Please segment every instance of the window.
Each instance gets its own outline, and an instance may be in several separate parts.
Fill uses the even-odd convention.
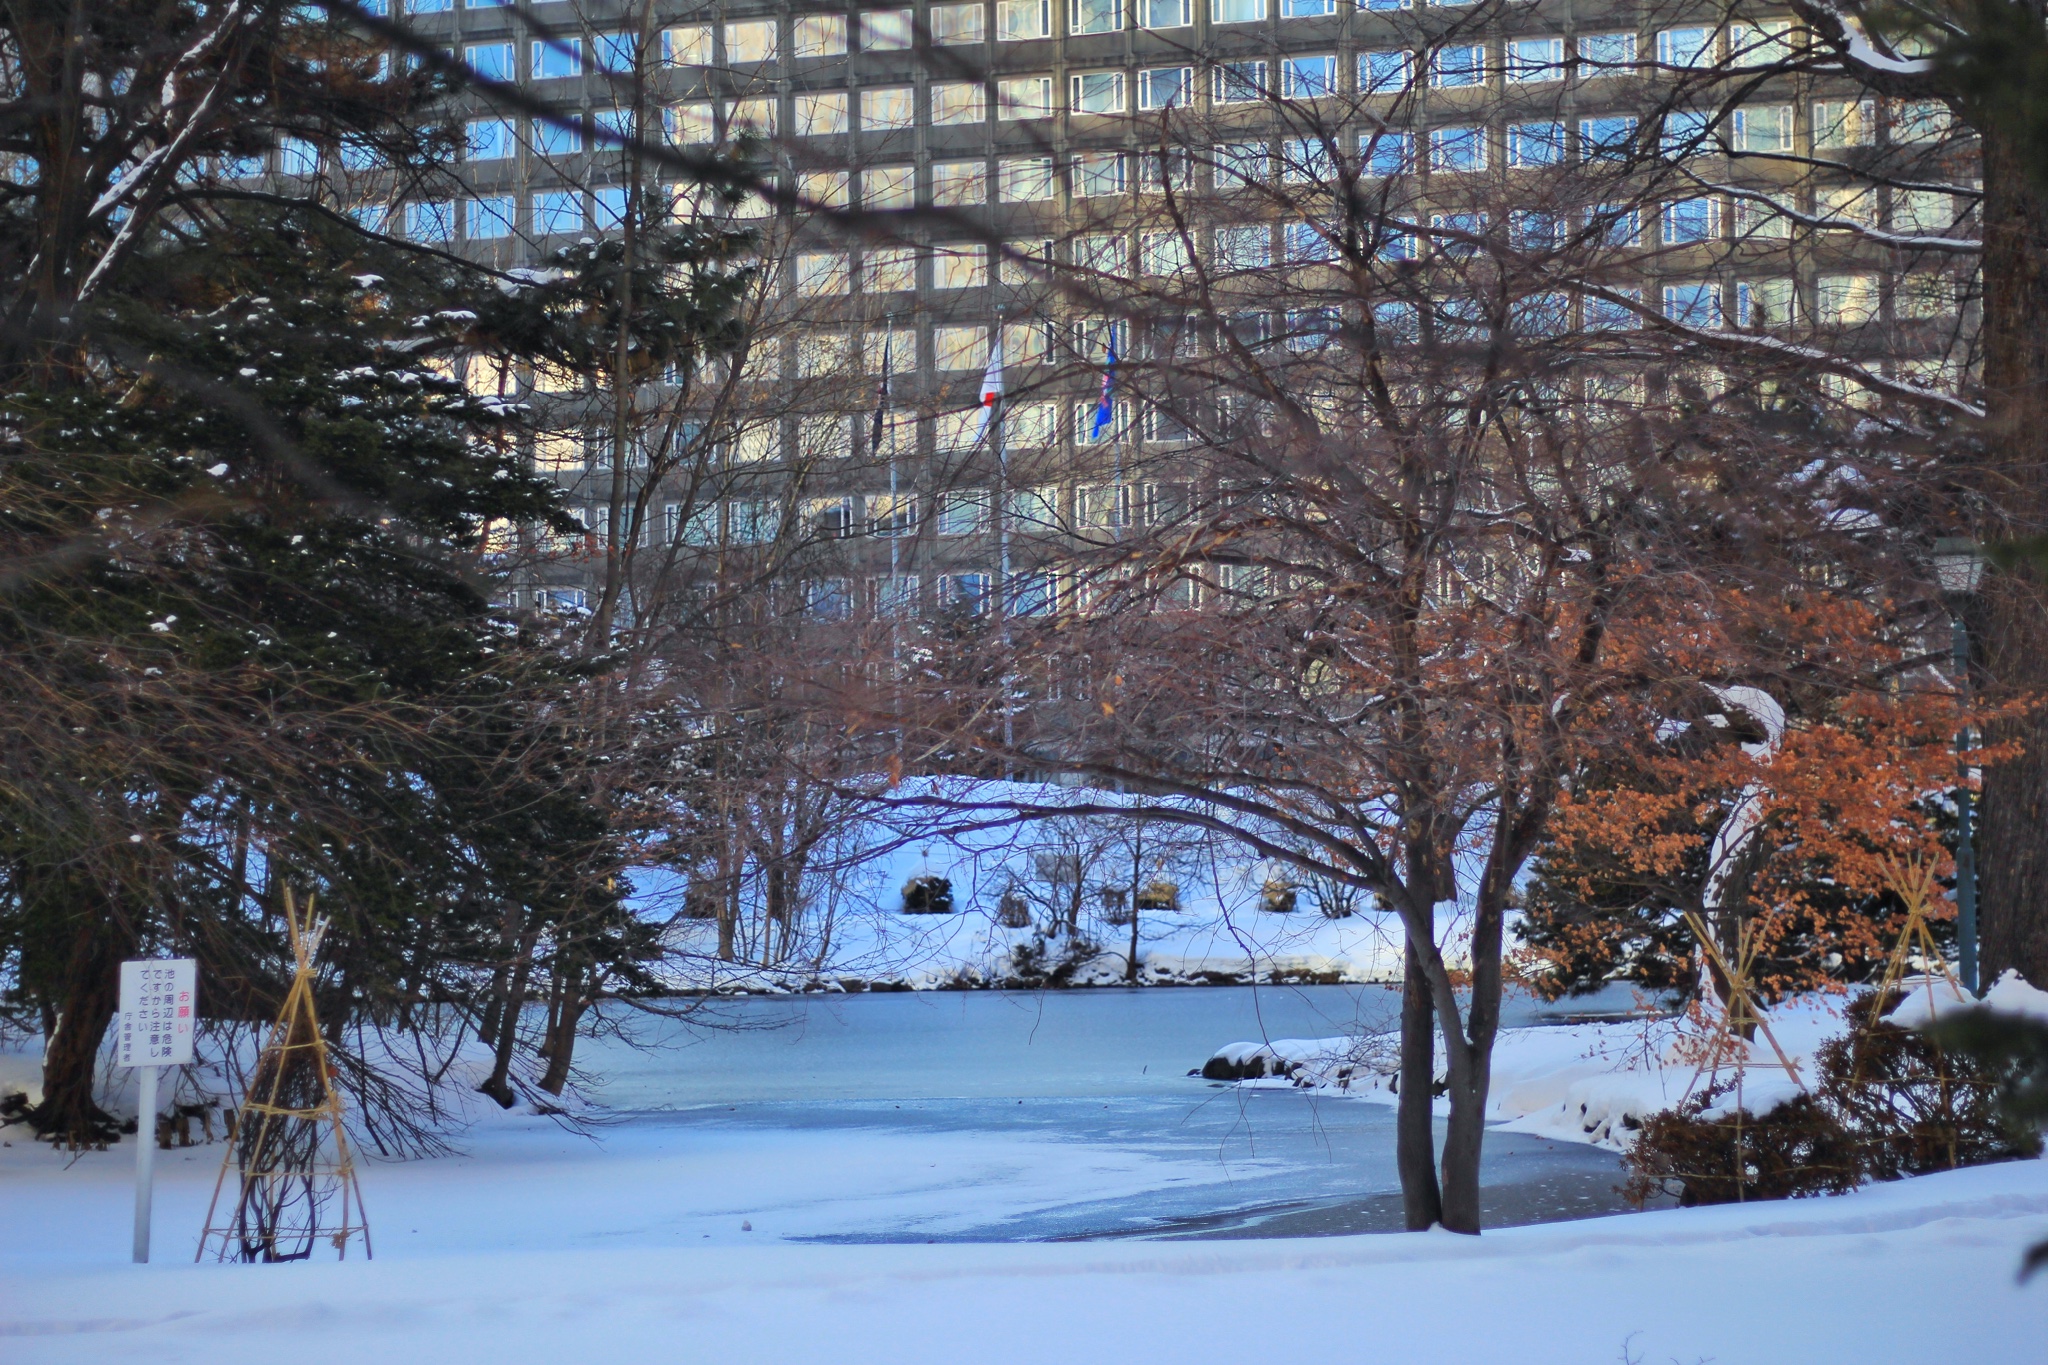
[[[970,206],[987,202],[987,186],[986,165],[982,160],[954,162],[935,162],[932,167],[933,204],[941,206]]]
[[[530,44],[530,76],[535,80],[572,78],[582,75],[582,40],[578,37],[547,42],[535,41]]]
[[[669,138],[678,145],[694,145],[714,142],[717,137],[715,123],[714,106],[709,102],[694,102],[670,106],[665,112]]]
[[[1875,320],[1878,313],[1878,277],[1873,274],[1837,274],[1820,276],[1816,279],[1815,300],[1815,321],[1821,325],[1854,326]]]
[[[1618,247],[1633,247],[1641,245],[1641,225],[1639,212],[1634,207],[1600,206],[1591,211],[1588,225],[1598,233],[1603,244]]]
[[[1430,133],[1430,170],[1447,172],[1466,172],[1484,170],[1487,165],[1486,130],[1482,127],[1468,127],[1437,128]]]
[[[1430,218],[1431,237],[1434,248],[1441,257],[1454,260],[1469,259],[1476,255],[1487,231],[1487,216],[1481,212],[1433,213]]]
[[[1170,147],[1164,149],[1143,151],[1138,154],[1138,190],[1143,193],[1161,193],[1170,188],[1177,191],[1184,191],[1192,187],[1192,158],[1186,147]]]
[[[1486,50],[1482,44],[1466,45],[1450,45],[1439,48],[1432,55],[1430,65],[1431,85],[1440,88],[1458,88],[1482,85],[1486,78]]]
[[[804,521],[810,532],[825,538],[841,538],[854,533],[854,500],[851,496],[806,498],[804,504]]]
[[[1874,228],[1877,221],[1878,196],[1873,188],[1862,186],[1826,187],[1816,190],[1815,207],[1816,216],[1843,224]]]
[[[734,136],[750,133],[765,137],[775,135],[777,128],[777,114],[778,100],[773,95],[740,99],[735,102],[731,111],[729,131]]]
[[[1271,178],[1271,153],[1266,143],[1220,144],[1213,149],[1215,187],[1220,190],[1235,188],[1241,185],[1264,186]]]
[[[534,233],[543,236],[581,232],[584,219],[580,196],[574,191],[555,191],[534,195]]]
[[[308,176],[317,174],[319,167],[319,150],[314,144],[304,139],[288,137],[280,140],[278,151],[278,172],[285,175]]]
[[[1564,125],[1556,122],[1511,125],[1508,131],[1508,165],[1517,168],[1545,167],[1560,164],[1563,159],[1565,139]]]
[[[794,276],[796,292],[800,295],[812,297],[847,293],[849,285],[848,257],[842,252],[804,252],[796,254]]]
[[[1900,103],[1894,107],[1890,132],[1891,141],[1898,143],[1923,143],[1943,140],[1953,132],[1953,115],[1947,106],[1939,101],[1912,101]]]
[[[906,292],[916,289],[916,249],[908,247],[870,249],[865,255],[863,288],[870,292]]]
[[[1137,17],[1139,26],[1148,29],[1164,29],[1187,26],[1193,23],[1193,9],[1192,0],[1137,0]]]
[[[1193,68],[1184,66],[1146,69],[1138,71],[1138,106],[1140,110],[1149,111],[1172,107],[1187,108],[1192,100]]]
[[[929,10],[929,24],[932,41],[935,45],[965,45],[982,43],[985,37],[985,6],[980,3],[933,4]]]
[[[1336,151],[1333,143],[1320,138],[1283,141],[1279,147],[1283,181],[1297,184],[1328,184],[1335,181],[1338,173]]]
[[[887,617],[907,617],[916,614],[919,604],[921,577],[913,574],[894,577],[869,579],[869,589],[877,614]]]
[[[1660,130],[1660,150],[1665,156],[1676,159],[1709,153],[1714,150],[1711,129],[1711,115],[1704,111],[1694,110],[1673,110],[1665,113]]]
[[[1635,117],[1608,115],[1581,119],[1579,125],[1580,154],[1583,161],[1625,160],[1633,150],[1637,125]]]
[[[893,537],[910,534],[915,531],[917,518],[917,500],[915,494],[895,493],[869,494],[866,499],[870,535]]]
[[[907,51],[912,48],[914,35],[913,10],[909,9],[868,10],[860,15],[860,47],[865,51]]]
[[[1660,217],[1662,239],[1665,246],[1694,245],[1717,238],[1719,225],[1718,201],[1710,195],[1669,202],[1663,206]]]
[[[1734,206],[1734,232],[1738,240],[1762,239],[1773,240],[1788,240],[1791,234],[1791,221],[1766,200],[1742,198],[1736,200]]]
[[[991,577],[987,573],[970,572],[941,575],[937,581],[939,603],[942,608],[958,614],[981,616],[987,613],[991,592]]]
[[[1000,197],[1006,202],[1029,202],[1054,198],[1054,163],[1051,157],[1004,158],[999,164]]]
[[[1940,191],[1908,191],[1894,190],[1892,197],[1891,223],[1894,230],[1901,233],[1946,235],[1954,228],[1957,217],[1955,196]]]
[[[1053,105],[1052,76],[1044,75],[1006,78],[997,80],[997,110],[999,120],[1013,121],[1051,117],[1055,111]]]
[[[978,443],[985,422],[981,408],[938,414],[933,423],[936,450],[941,454],[971,451]]]
[[[1285,224],[1282,230],[1282,242],[1285,260],[1290,263],[1314,263],[1333,259],[1334,251],[1328,236],[1316,223],[1297,222]]]
[[[1075,488],[1076,524],[1084,530],[1109,530],[1131,525],[1132,485],[1119,484],[1082,484]],[[1091,429],[1093,424],[1092,416],[1086,419]]]
[[[1120,440],[1129,427],[1129,404],[1113,400],[1107,421],[1097,422],[1101,415],[1099,399],[1073,405],[1074,439],[1077,445],[1090,445],[1111,443]]]
[[[986,488],[960,488],[939,495],[935,524],[936,533],[941,536],[964,536],[982,533],[989,528],[991,505]]]
[[[582,137],[580,129],[563,126],[535,118],[531,126],[531,146],[534,152],[545,157],[554,157],[570,155],[582,151]]]
[[[1505,73],[1508,82],[1519,83],[1543,82],[1562,79],[1564,72],[1564,40],[1560,37],[1510,39],[1505,46]]]
[[[629,73],[635,69],[638,53],[638,34],[630,31],[595,34],[592,38],[592,58],[595,69],[613,73]]]
[[[1070,76],[1070,111],[1076,114],[1119,114],[1125,111],[1125,77],[1123,71],[1079,73]]]
[[[1412,344],[1419,339],[1419,315],[1415,304],[1402,302],[1381,302],[1373,305],[1370,311],[1372,326],[1376,340],[1382,344]]]
[[[1584,326],[1591,331],[1632,330],[1640,326],[1641,291],[1633,288],[1608,288],[1603,295],[1587,295],[1584,300]]]
[[[1263,225],[1218,227],[1215,233],[1215,263],[1219,269],[1227,272],[1267,268],[1272,262],[1271,230]]]
[[[1873,100],[1853,101],[1815,101],[1812,106],[1812,140],[1815,148],[1834,148],[1869,145],[1873,141],[1875,105]]]
[[[934,125],[970,124],[986,122],[986,87],[979,81],[969,82],[935,82],[930,86],[931,119]]]
[[[1214,100],[1219,103],[1253,102],[1263,98],[1267,88],[1267,63],[1263,61],[1237,61],[1220,63],[1214,70]]]
[[[1928,272],[1910,272],[1897,277],[1894,294],[1894,313],[1901,321],[1948,317],[1956,311],[1957,301],[1954,281],[1947,276]]]
[[[1381,130],[1365,135],[1368,140],[1361,144],[1361,162],[1367,175],[1377,177],[1385,177],[1409,173],[1414,167],[1413,139],[1410,133]]]
[[[822,622],[844,621],[850,617],[853,607],[851,580],[841,577],[807,580],[802,585],[805,615],[812,620]],[[826,535],[844,535],[846,530],[825,530]],[[851,515],[850,499],[846,499],[845,515]]]
[[[1180,232],[1153,232],[1140,235],[1140,265],[1145,274],[1155,276],[1175,276],[1188,269],[1191,262],[1187,240]]]
[[[1408,89],[1413,83],[1413,54],[1406,49],[1385,49],[1360,52],[1358,59],[1358,83],[1361,94],[1395,93]]]
[[[1656,39],[1657,63],[1662,66],[1677,68],[1694,68],[1714,65],[1715,55],[1715,30],[1710,27],[1684,27],[1664,30],[1658,33]]]
[[[515,138],[512,122],[508,119],[489,118],[471,120],[466,124],[465,153],[468,160],[474,162],[511,158],[515,153]]]
[[[1791,105],[1762,105],[1737,108],[1731,116],[1729,138],[1732,149],[1738,152],[1755,152],[1774,153],[1789,152],[1793,145],[1793,110]]]
[[[1052,328],[1050,324],[1038,321],[1008,324],[1003,329],[1003,349],[1006,365],[1026,367],[1045,362],[1051,350]]]
[[[864,365],[869,374],[881,375],[886,360],[891,374],[914,374],[918,368],[917,332],[911,328],[870,328],[864,335],[863,350]],[[897,443],[896,447],[907,452],[913,423],[906,421],[890,423],[890,431],[885,432],[885,449],[892,442]]]
[[[1118,31],[1124,27],[1122,0],[1067,0],[1070,33],[1081,34]]]
[[[664,31],[662,39],[663,61],[670,66],[707,65],[713,62],[712,43],[712,30],[709,26],[700,25],[671,28]]]
[[[609,143],[603,136],[596,139],[600,146],[621,144],[637,135],[634,125],[634,112],[629,109],[614,109],[594,110],[593,121],[600,130],[611,135]]]
[[[1290,57],[1282,61],[1282,93],[1289,98],[1314,98],[1332,95],[1337,92],[1337,58],[1334,54]]]
[[[794,20],[792,35],[792,56],[799,59],[842,56],[847,53],[847,27],[844,15],[805,15]]]
[[[1525,336],[1559,336],[1569,327],[1570,297],[1563,292],[1545,292],[1512,302],[1509,312],[1510,326],[1513,332]]]
[[[1509,242],[1518,251],[1545,251],[1553,249],[1562,244],[1566,236],[1565,220],[1557,214],[1535,210],[1511,210],[1507,218]]]
[[[1793,319],[1796,296],[1795,282],[1787,277],[1739,282],[1736,287],[1736,326],[1761,330],[1789,325]]]
[[[1015,41],[1047,38],[1051,36],[1051,0],[997,0],[997,35],[1001,41]]]
[[[933,329],[934,368],[944,371],[981,369],[989,359],[986,328],[970,326],[938,326]]]
[[[1664,317],[1684,325],[1699,328],[1719,328],[1722,324],[1721,287],[1716,281],[1691,281],[1663,285],[1662,293]]]
[[[1738,69],[1777,64],[1795,57],[1802,43],[1801,35],[1789,19],[1731,23],[1728,28],[1728,48],[1730,65]]]
[[[583,434],[577,430],[555,429],[537,432],[534,441],[534,463],[537,471],[557,473],[581,470],[584,464]]]
[[[592,193],[592,206],[595,225],[600,231],[615,231],[623,228],[629,205],[629,197],[627,189],[621,186],[607,186],[595,189]]]
[[[849,125],[848,95],[843,91],[833,92],[797,94],[793,103],[793,132],[799,136],[831,135],[845,133]]]
[[[915,119],[914,102],[914,87],[904,86],[862,90],[860,97],[860,113],[862,128],[867,131],[879,131],[914,128]]]
[[[508,83],[516,78],[514,44],[508,42],[465,45],[464,63],[480,77]]]
[[[1333,15],[1337,12],[1336,0],[1281,0],[1280,14],[1284,18],[1309,17],[1321,17]]]
[[[871,168],[861,173],[862,203],[866,209],[890,209],[912,207],[915,203],[915,168],[908,166]]]
[[[1126,191],[1126,158],[1122,153],[1108,152],[1076,153],[1072,163],[1072,193],[1078,198],[1114,196]]]
[[[1631,33],[1579,35],[1576,42],[1580,76],[1585,79],[1626,74],[1636,65],[1636,35]]]
[[[1266,0],[1210,0],[1211,9],[1210,18],[1213,24],[1247,23],[1263,21],[1267,17]]]
[[[1128,274],[1128,247],[1126,239],[1120,234],[1089,234],[1076,237],[1073,244],[1073,264],[1080,269],[1120,277]]]
[[[780,423],[771,419],[742,429],[736,434],[729,457],[734,464],[760,463],[778,458],[780,454]]]
[[[797,337],[795,349],[795,368],[799,377],[812,378],[845,373],[850,369],[851,352],[850,337],[840,333],[817,333]],[[839,453],[838,447],[843,445],[843,430],[836,433],[831,429],[843,425],[843,419],[827,417],[806,417],[798,420],[799,454]]]
[[[445,201],[418,201],[406,205],[406,236],[413,241],[427,243],[447,243],[454,235],[454,212],[452,203]]]
[[[507,238],[511,235],[516,211],[516,203],[512,196],[482,196],[469,202],[467,210],[466,235],[473,240],[491,240]]]

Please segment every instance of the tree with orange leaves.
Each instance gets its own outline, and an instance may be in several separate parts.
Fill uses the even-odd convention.
[[[1725,1003],[1728,986],[1696,941],[1688,917],[1708,927],[1725,955],[1745,924],[1756,948],[1754,989],[1765,998],[1864,981],[1881,971],[1905,916],[1886,871],[1903,860],[1925,860],[1943,879],[1952,875],[1955,823],[1948,793],[1958,779],[1954,737],[1964,721],[1949,690],[1926,676],[1918,687],[1845,693],[1791,685],[1778,696],[1759,688],[1704,685],[1673,714],[1654,747],[1581,770],[1558,808],[1516,931],[1524,946],[1517,960],[1531,988],[1552,998],[1621,980],[1690,997],[1710,989]],[[1875,676],[1887,664],[1886,648],[1873,644],[1866,662]],[[1944,946],[1952,939],[1952,910],[1932,926]]]

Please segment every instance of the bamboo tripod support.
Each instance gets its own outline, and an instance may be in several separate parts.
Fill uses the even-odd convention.
[[[217,1260],[276,1261],[309,1259],[319,1241],[326,1240],[344,1260],[350,1238],[360,1234],[365,1257],[371,1256],[370,1234],[342,1118],[342,1103],[313,1000],[314,961],[328,924],[316,918],[310,895],[302,916],[288,887],[284,891],[286,923],[295,966],[292,983],[255,1066],[230,1149],[224,1157],[195,1260],[203,1260],[212,1246]],[[227,1220],[215,1223],[230,1166],[238,1166],[238,1196]],[[323,1216],[338,1201],[338,1219],[328,1223]]]
[[[1906,861],[1887,861],[1885,879],[1906,908],[1906,921],[1889,958],[1872,1004],[1871,1025],[1878,1023],[1891,993],[1903,979],[1909,959],[1916,950],[1924,963],[1935,964],[1940,979],[1946,982],[1960,1006],[1972,1004],[1935,941],[1926,919],[1927,908],[1935,899],[1936,880],[1932,865],[1917,857]],[[1936,1015],[1936,972],[1925,974],[1930,1019]]]

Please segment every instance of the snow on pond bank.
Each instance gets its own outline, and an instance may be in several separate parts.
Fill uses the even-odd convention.
[[[2023,1247],[2048,1234],[2048,1165],[2032,1160],[1896,1182],[1836,1198],[1659,1212],[1458,1237],[1440,1232],[1291,1241],[834,1247],[745,1243],[736,1229],[700,1246],[649,1245],[630,1228],[612,1244],[580,1238],[553,1249],[410,1250],[399,1214],[376,1262],[244,1267],[37,1263],[21,1226],[9,1227],[0,1292],[0,1350],[11,1365],[105,1365],[285,1358],[311,1365],[380,1361],[504,1365],[641,1358],[829,1365],[1045,1362],[1116,1365],[1369,1357],[1430,1365],[1596,1365],[1627,1360],[1801,1365],[1850,1360],[1877,1365],[1950,1359],[1964,1342],[1972,1360],[2037,1360],[2048,1285],[2014,1283]],[[501,1220],[524,1212],[537,1224],[567,1206],[523,1203],[531,1187],[507,1186]]]
[[[1503,1130],[1626,1149],[1644,1118],[1673,1106],[1706,1080],[1685,1044],[1701,1036],[1676,1019],[1647,1013],[1642,1019],[1502,1029],[1493,1056],[1488,1118]],[[1289,1085],[1394,1104],[1397,1060],[1391,1036],[1366,1036],[1231,1043],[1217,1050],[1202,1069],[1205,1076],[1252,1086]],[[1808,996],[1782,1003],[1768,1012],[1769,1028],[1805,1081],[1813,1080],[1815,1049],[1844,1030],[1845,996]],[[1763,1114],[1798,1091],[1799,1085],[1780,1067],[1770,1043],[1761,1036],[1749,1047],[1740,1103],[1751,1112]],[[2009,971],[1984,994],[1984,1008],[2048,1019],[2048,995]],[[1931,1014],[1962,1007],[1944,982],[1929,990],[1925,980],[1908,983],[1908,995],[1891,1017],[1911,1027]],[[1732,1080],[1731,1068],[1722,1066],[1719,1079]],[[1716,1110],[1735,1106],[1732,1093]]]

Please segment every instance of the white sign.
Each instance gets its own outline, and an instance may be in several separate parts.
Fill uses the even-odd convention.
[[[119,1007],[120,1017],[117,1064],[123,1067],[158,1067],[184,1065],[193,1062],[196,1013],[196,961],[191,959],[125,960],[121,966]]]

